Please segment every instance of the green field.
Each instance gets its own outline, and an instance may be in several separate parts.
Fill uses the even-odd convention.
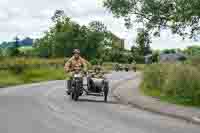
[[[34,48],[31,46],[23,46],[18,49],[23,52],[23,51],[32,50]]]
[[[7,70],[5,71],[1,70],[0,73],[0,87],[4,87],[16,85],[32,83],[44,81],[57,80],[62,80],[66,78],[67,76],[64,72],[63,68],[33,68],[31,69],[26,69],[19,73],[14,72],[16,71],[11,70]]]

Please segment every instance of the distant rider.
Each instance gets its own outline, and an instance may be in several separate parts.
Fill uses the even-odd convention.
[[[133,59],[132,64],[133,69],[136,73],[136,61],[134,60]]]

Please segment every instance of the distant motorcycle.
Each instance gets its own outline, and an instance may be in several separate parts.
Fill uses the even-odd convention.
[[[116,64],[115,67],[115,71],[122,71],[123,69],[122,65],[120,64]]]
[[[127,73],[129,71],[129,67],[128,66],[124,66],[126,67],[124,68]]]

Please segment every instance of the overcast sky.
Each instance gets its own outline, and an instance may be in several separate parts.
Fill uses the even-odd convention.
[[[102,21],[108,28],[110,30],[118,36],[125,39],[127,49],[130,48],[134,41],[136,36],[136,28],[128,30],[124,27],[124,23],[122,19],[113,18],[111,14],[102,7],[102,0],[0,0],[0,42],[5,41],[12,40],[16,35],[20,37],[30,36],[36,38],[41,36],[43,32],[49,28],[51,21],[50,19],[56,9],[61,9],[65,10],[66,14],[76,21],[81,24],[87,24],[91,21],[96,20]],[[151,45],[154,49],[173,48],[183,48],[189,45],[199,44],[198,43],[190,40],[183,41],[180,37],[172,35],[171,36],[171,32],[163,31],[160,38],[154,38]],[[134,27],[138,27],[135,24]]]

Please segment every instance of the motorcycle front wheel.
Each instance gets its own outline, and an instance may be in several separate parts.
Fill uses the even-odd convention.
[[[107,102],[108,93],[109,91],[109,87],[108,83],[105,83],[104,90],[104,102]]]
[[[79,95],[80,97],[80,93],[79,89],[80,89],[79,83],[80,82],[76,81],[74,91],[75,89],[74,94],[74,100],[77,101],[78,101]]]

